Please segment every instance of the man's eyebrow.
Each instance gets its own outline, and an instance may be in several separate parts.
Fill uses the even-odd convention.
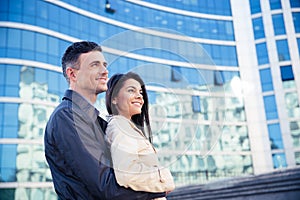
[[[97,64],[101,64],[101,61],[92,61],[90,64],[90,65]],[[106,67],[108,65],[106,61],[103,61],[103,65]]]
[[[94,64],[98,64],[102,62],[99,61],[93,61],[89,64],[91,65]]]

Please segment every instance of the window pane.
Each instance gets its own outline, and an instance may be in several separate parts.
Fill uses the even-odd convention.
[[[269,138],[270,140],[271,149],[283,149],[283,144],[282,137],[281,133],[280,126],[277,122],[276,124],[269,124],[268,127]]]
[[[290,4],[292,8],[300,7],[300,1],[298,0],[290,0]]]
[[[198,96],[192,96],[192,102],[193,112],[201,112],[200,101],[200,97]]]
[[[260,78],[262,87],[262,91],[264,92],[268,91],[272,91],[273,90],[273,86],[271,73],[269,67],[268,69],[264,69],[260,70]]]
[[[273,95],[269,96],[265,96],[264,98],[264,102],[266,118],[267,120],[278,119],[278,116],[276,103],[275,96]]]
[[[34,35],[35,36],[33,32],[29,31],[22,31],[22,49],[29,50],[30,50],[34,51],[35,49],[35,39]]]
[[[281,78],[283,82],[284,81],[294,80],[294,76],[293,72],[292,67],[291,65],[287,66],[284,66],[280,67],[281,74]]]
[[[271,10],[277,9],[281,9],[281,0],[270,0],[270,4]]]
[[[251,14],[253,14],[261,12],[260,1],[261,0],[250,0],[250,4]]]
[[[274,31],[275,35],[279,35],[286,34],[284,23],[283,15],[281,14],[276,14],[278,15],[274,15],[272,16]]]
[[[260,18],[253,19],[252,23],[253,23],[254,36],[256,40],[257,39],[264,38],[265,36],[263,23],[262,21],[262,17],[258,17]]]
[[[298,38],[297,40],[298,48],[298,52],[300,56],[300,38]]]
[[[293,15],[293,19],[295,31],[296,33],[300,33],[300,12],[295,12],[291,15]]]
[[[258,60],[258,64],[261,65],[269,63],[267,48],[266,43],[259,43],[261,44],[256,44],[256,51]]]
[[[286,61],[290,60],[290,56],[289,51],[288,43],[286,39],[282,40],[277,40],[276,42],[278,57],[279,61]]]
[[[8,43],[8,49],[9,47],[16,48],[20,48],[21,40],[21,32],[20,30],[12,29],[8,29],[8,40],[7,45]]]
[[[274,169],[281,168],[283,168],[287,166],[286,162],[286,158],[284,153],[276,153],[278,154],[273,154],[272,157],[273,161],[273,165]]]

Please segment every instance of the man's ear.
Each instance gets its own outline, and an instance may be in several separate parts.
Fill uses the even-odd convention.
[[[76,79],[77,74],[77,70],[71,67],[68,67],[66,70],[67,77],[71,80],[75,81],[74,80]]]

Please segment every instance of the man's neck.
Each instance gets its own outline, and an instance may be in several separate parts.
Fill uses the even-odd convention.
[[[92,105],[94,105],[97,99],[97,95],[95,94],[90,93],[86,90],[80,90],[75,88],[71,88],[71,86],[69,89],[74,91],[81,95],[83,97]]]

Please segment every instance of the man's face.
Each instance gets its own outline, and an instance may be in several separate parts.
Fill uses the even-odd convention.
[[[85,53],[80,55],[79,59],[80,63],[80,69],[75,72],[77,77],[76,78],[76,88],[81,91],[88,95],[91,94],[96,94],[96,95],[107,90],[107,84],[108,76],[107,63],[102,53],[98,51],[90,51],[92,52]]]

